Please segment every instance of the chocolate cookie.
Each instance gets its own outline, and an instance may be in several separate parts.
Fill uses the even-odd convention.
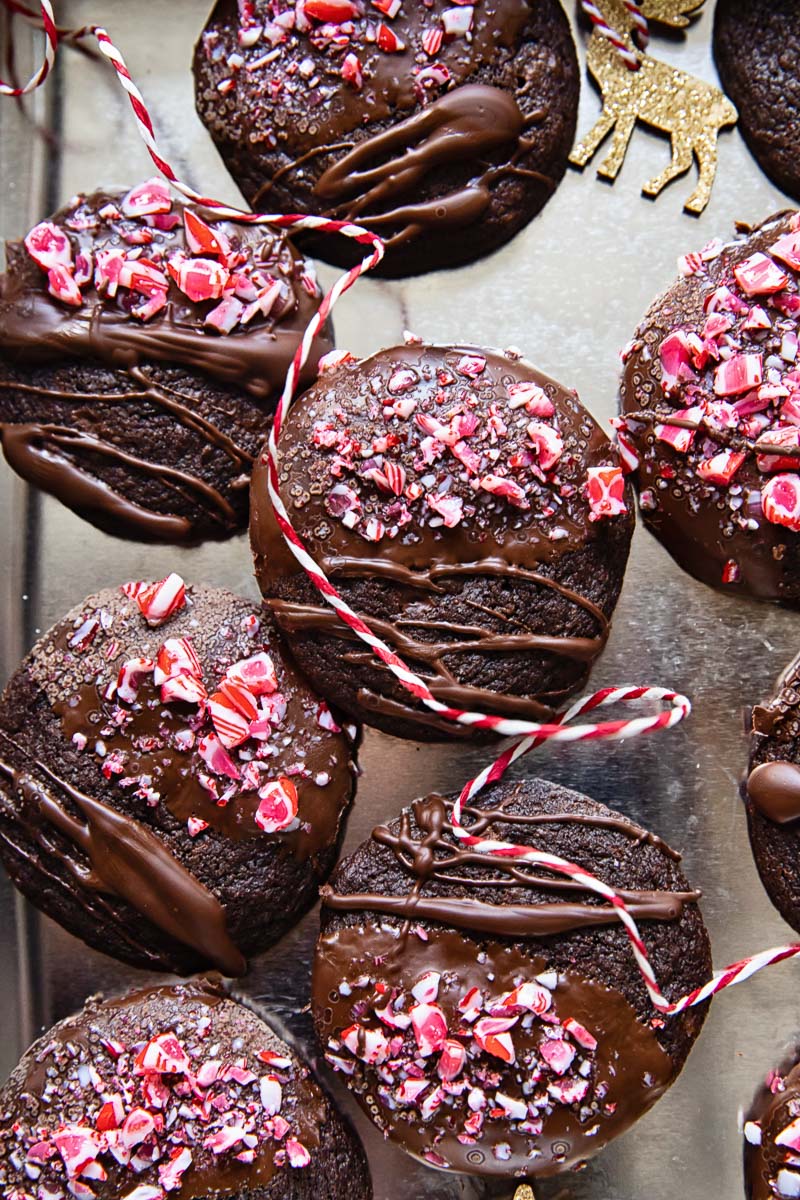
[[[652,305],[624,354],[619,442],[638,481],[640,506],[646,524],[682,568],[703,582],[729,591],[796,605],[800,600],[800,363],[797,356],[800,325],[800,214],[781,213],[729,246],[717,241],[679,260],[683,277]]]
[[[443,703],[534,720],[550,717],[557,703],[584,683],[607,638],[610,617],[620,591],[634,524],[614,448],[576,397],[514,354],[412,344],[385,350],[359,363],[347,355],[292,407],[280,440],[280,490],[298,534],[351,606],[426,679],[435,698]],[[285,547],[266,490],[266,469],[262,462],[253,475],[251,536],[260,586],[299,663],[321,692],[351,715],[396,735],[425,739],[474,735],[417,703],[372,657],[324,602]]]
[[[743,791],[753,854],[765,889],[785,920],[800,932],[800,655],[787,666],[778,681],[775,694],[770,700],[752,709],[749,775]]]
[[[172,200],[165,184],[153,179],[127,193],[101,191],[76,197],[51,219],[36,226],[22,242],[7,243],[8,272],[0,278],[0,436],[6,458],[15,471],[108,533],[149,541],[182,542],[229,536],[247,524],[249,474],[292,357],[321,297],[312,268],[279,232],[266,226],[215,220],[210,212]],[[332,348],[328,333],[316,342],[305,376],[312,383],[320,355]]]
[[[780,1070],[771,1072],[755,1098],[744,1125],[744,1166],[747,1200],[790,1200],[800,1194],[800,1062],[795,1055],[792,1060],[784,1064]]]
[[[285,658],[257,606],[222,589],[187,587],[175,574],[156,584],[133,583],[92,596],[44,635],[13,676],[0,701],[0,856],[17,887],[38,907],[94,947],[134,965],[186,973],[211,965],[232,976],[246,970],[245,958],[273,944],[315,901],[319,884],[332,867],[354,787],[352,741]]]
[[[380,274],[398,277],[471,262],[506,242],[541,210],[563,176],[574,137],[580,74],[567,18],[557,0],[482,0],[458,8],[443,0],[420,4],[407,0],[300,0],[218,0],[194,53],[196,108],[240,189],[255,210],[312,213],[353,220],[383,236],[390,246]],[[308,235],[303,244],[318,258],[348,266],[363,256],[364,248],[343,239]]]
[[[0,1093],[0,1186],[8,1200],[68,1200],[72,1197],[101,1200],[157,1200],[172,1195],[188,1200],[227,1196],[242,1200],[371,1200],[372,1191],[366,1158],[356,1136],[304,1065],[257,1014],[226,996],[216,984],[208,980],[129,993],[113,999],[91,998],[81,1012],[51,1028],[27,1051]]]
[[[752,153],[765,173],[780,187],[795,198],[800,200],[800,166],[797,149],[800,138],[800,3],[796,0],[718,0],[715,11],[714,54],[723,87],[737,106],[740,115],[739,126]]]
[[[706,1015],[697,1007],[673,1018],[661,1018],[651,1004],[615,909],[596,895],[545,869],[488,855],[455,840],[450,823],[451,801],[433,795],[409,808],[341,863],[323,895],[323,923],[314,966],[312,1014],[328,1062],[341,1075],[383,1134],[434,1166],[481,1175],[547,1175],[579,1166],[650,1108],[679,1074]],[[465,809],[464,823],[475,835],[543,850],[579,864],[619,891],[638,922],[659,982],[671,1000],[706,981],[711,967],[708,937],[693,892],[679,870],[679,856],[659,839],[598,803],[541,779],[495,785]]]

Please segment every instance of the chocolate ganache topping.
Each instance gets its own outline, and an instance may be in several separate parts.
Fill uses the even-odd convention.
[[[685,570],[711,586],[795,604],[800,597],[800,370],[797,353],[800,328],[800,213],[781,213],[729,246],[716,241],[681,260],[684,277],[652,305],[624,354],[625,367],[621,385],[621,441],[636,472],[641,509],[648,526]]]
[[[606,642],[632,530],[624,482],[612,445],[576,397],[514,354],[410,344],[357,362],[346,356],[292,407],[280,440],[279,486],[295,527],[314,558],[374,631],[421,671],[436,699],[468,709],[485,708],[511,716],[542,718],[583,681]],[[430,733],[453,732],[438,718],[417,708],[372,669],[370,653],[303,579],[273,517],[263,462],[254,471],[251,499],[251,535],[259,583],[281,629],[289,635],[302,667],[313,676],[313,664],[303,656],[303,636],[329,638],[358,682],[358,707],[385,720],[413,715]],[[525,692],[525,666],[546,663],[542,686]],[[510,672],[492,687],[492,673],[502,661]]]
[[[109,531],[148,540],[185,541],[198,534],[226,536],[243,524],[241,497],[274,400],[302,335],[320,301],[312,266],[299,257],[282,234],[269,226],[216,220],[211,212],[173,200],[165,183],[153,179],[127,193],[101,191],[76,197],[50,221],[43,221],[20,242],[7,243],[8,272],[0,278],[0,435],[8,462],[20,475]],[[331,348],[327,331],[318,338],[304,373],[307,384],[314,379],[319,356]],[[161,444],[161,438],[183,449],[175,456]]]
[[[547,1175],[578,1166],[633,1123],[665,1091],[681,1067],[675,1045],[659,1044],[664,1023],[622,984],[616,963],[611,965],[608,939],[594,940],[592,929],[619,924],[613,907],[544,868],[492,856],[459,841],[452,832],[452,801],[435,795],[417,803],[389,827],[379,827],[322,891],[323,926],[314,967],[313,1010],[328,1063],[344,1077],[379,1128],[411,1153],[440,1168],[487,1175]],[[605,838],[622,840],[624,860],[642,852],[661,861],[668,879],[681,880],[674,851],[631,821],[578,796],[573,803],[525,804],[526,788],[543,795],[554,786],[539,782],[502,786],[463,809],[463,823],[472,835],[541,845],[553,833],[569,839],[574,831],[597,854]],[[700,895],[697,891],[619,888],[619,893],[645,929],[682,925]]]
[[[744,1166],[747,1200],[790,1200],[800,1194],[800,1064],[795,1053],[793,1059],[778,1071],[770,1071],[751,1108],[744,1126]]]
[[[97,1197],[138,1196],[150,1198],[172,1194],[183,1200],[246,1195],[297,1169],[315,1171],[321,1143],[320,1125],[331,1117],[329,1104],[309,1073],[261,1019],[226,996],[212,980],[136,992],[110,1000],[92,997],[82,1012],[52,1028],[30,1048],[1,1092],[0,1179],[4,1195],[23,1200],[66,1200],[77,1194]]]
[[[156,585],[131,584],[93,596],[38,643],[7,691],[0,747],[0,839],[10,871],[25,853],[19,839],[20,825],[43,859],[62,869],[86,911],[96,907],[127,943],[132,941],[125,922],[117,919],[112,898],[136,909],[146,921],[228,974],[242,974],[246,964],[226,922],[224,869],[269,873],[275,857],[288,856],[319,879],[334,849],[354,785],[349,742],[331,715],[269,643],[270,630],[249,603],[220,590],[185,586],[176,575]],[[31,746],[32,734],[13,726],[17,691],[27,680],[52,706],[52,741]]]

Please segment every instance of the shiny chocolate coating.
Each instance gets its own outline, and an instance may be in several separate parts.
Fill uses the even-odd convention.
[[[643,521],[681,567],[700,581],[728,592],[795,605],[800,601],[800,524],[792,519],[782,524],[769,511],[770,480],[784,472],[800,484],[800,450],[792,443],[770,453],[770,440],[778,436],[793,440],[794,407],[786,403],[800,394],[800,378],[791,346],[800,326],[800,270],[774,254],[773,248],[797,230],[797,214],[782,212],[727,246],[710,247],[707,258],[684,269],[695,272],[681,278],[652,304],[625,351],[619,401],[627,438],[640,463],[635,473]],[[767,292],[748,293],[734,274],[755,255],[765,255],[787,282]],[[723,381],[719,375],[728,359],[743,357],[757,370],[762,382],[748,387]],[[696,339],[684,352],[674,349],[675,339]],[[677,370],[670,364],[674,355],[684,359]],[[674,351],[666,361],[664,346],[672,342]],[[686,441],[674,445],[682,430]]]
[[[760,877],[770,898],[786,921],[796,930],[800,931],[800,655],[787,665],[776,683],[773,695],[768,700],[753,706],[750,716],[750,748],[747,774],[741,789],[746,812],[751,846]]]
[[[412,805],[344,860],[323,893],[323,919],[313,976],[313,1015],[325,1056],[382,1132],[411,1154],[438,1168],[499,1177],[545,1176],[578,1167],[651,1107],[676,1077],[704,1018],[697,1009],[665,1023],[650,1005],[614,909],[595,894],[542,867],[488,854],[456,838],[451,825],[452,800],[434,795]],[[462,820],[471,835],[540,848],[583,865],[617,890],[641,924],[661,985],[675,996],[691,979],[700,984],[710,964],[707,935],[696,907],[699,893],[688,888],[671,848],[619,814],[540,779],[494,786],[465,807]]]
[[[91,997],[82,1011],[45,1032],[25,1054],[0,1093],[0,1185],[5,1196],[45,1195],[62,1200],[89,1184],[97,1200],[115,1200],[146,1188],[148,1196],[172,1194],[184,1200],[229,1196],[245,1200],[304,1200],[322,1193],[338,1200],[371,1200],[368,1166],[357,1138],[308,1070],[255,1012],[228,997],[215,979],[203,979],[173,986],[134,991],[111,999]]]
[[[511,353],[413,344],[383,351],[361,362],[344,361],[295,403],[284,425],[279,450],[279,487],[294,526],[314,559],[372,630],[422,673],[437,701],[536,721],[547,718],[565,697],[583,684],[607,640],[610,617],[619,594],[634,522],[629,511],[599,520],[585,494],[589,468],[616,465],[616,451],[575,395]],[[429,739],[475,735],[426,709],[379,667],[299,570],[272,515],[263,461],[253,475],[251,537],[260,587],[297,660],[317,688],[355,718],[400,735]],[[531,436],[545,438],[541,458]]]
[[[12,678],[0,702],[0,857],[21,890],[65,927],[98,948],[137,965],[186,973],[211,964],[230,976],[244,973],[248,956],[275,942],[314,901],[317,887],[332,866],[354,788],[352,745],[326,708],[287,661],[258,607],[223,590],[189,587],[186,605],[159,628],[149,628],[135,601],[114,588],[91,597],[42,638]],[[269,724],[226,753],[205,707],[168,696],[154,674],[168,652],[188,643],[197,656],[210,699],[230,668],[256,654],[268,653],[275,672]],[[263,800],[271,784],[296,796],[296,817],[265,824]],[[121,682],[130,662],[151,664],[140,676],[132,698]]]
[[[771,1071],[765,1083],[759,1090],[745,1118],[744,1131],[744,1167],[746,1200],[776,1200],[796,1194],[800,1186],[800,1165],[796,1145],[800,1131],[797,1120],[800,1110],[800,1064],[795,1051],[790,1060],[777,1071]]]
[[[86,263],[90,279],[81,289],[82,302],[75,307],[50,293],[47,273],[31,258],[22,242],[7,243],[7,271],[0,279],[0,434],[6,459],[18,474],[108,532],[145,541],[192,542],[204,537],[228,537],[246,522],[249,474],[287,370],[303,332],[318,306],[320,295],[310,266],[281,233],[267,226],[215,220],[210,212],[173,200],[169,214],[126,216],[124,193],[99,191],[73,198],[51,221],[69,240],[73,261]],[[191,299],[170,272],[193,260],[184,224],[184,213],[196,214],[226,246],[232,275],[245,280],[245,269],[275,291],[268,313],[256,312],[223,335],[206,322],[221,299]],[[129,266],[141,261],[168,282],[165,306],[145,320],[134,311],[143,294],[115,283],[112,268],[123,254]],[[328,329],[316,341],[303,377],[312,383],[320,355],[332,348]],[[256,296],[256,285],[239,283],[242,295]],[[201,253],[194,259],[207,267],[216,261]],[[244,314],[247,306],[233,295],[232,304]]]

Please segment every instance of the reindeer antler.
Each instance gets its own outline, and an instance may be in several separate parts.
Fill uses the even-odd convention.
[[[650,20],[677,28],[682,28],[688,25],[690,17],[694,14],[703,6],[704,0],[644,0],[640,4],[643,13]]]

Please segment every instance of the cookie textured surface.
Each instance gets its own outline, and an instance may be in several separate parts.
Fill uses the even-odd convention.
[[[544,206],[563,175],[574,136],[579,88],[579,68],[567,18],[557,0],[484,0],[458,9],[441,0],[421,5],[408,0],[369,5],[358,0],[255,0],[247,5],[219,0],[196,47],[194,63],[197,109],[238,186],[255,210],[316,213],[355,220],[389,240],[389,250],[381,271],[397,277],[473,261],[507,241]],[[317,257],[348,266],[363,256],[363,249],[340,238],[309,236],[304,243]]]
[[[745,1191],[747,1200],[789,1200],[800,1193],[800,1162],[797,1151],[799,1127],[797,1118],[800,1113],[800,1065],[796,1050],[794,1055],[777,1070],[770,1071],[765,1082],[756,1095],[744,1122],[744,1157]]]
[[[739,124],[748,146],[764,172],[781,188],[800,201],[800,163],[797,152],[800,135],[800,3],[796,0],[718,0],[715,11],[714,54],[723,86],[740,111]]]
[[[298,534],[353,609],[426,680],[436,699],[452,705],[536,720],[549,716],[564,697],[582,685],[607,639],[609,619],[619,595],[633,528],[632,505],[613,446],[574,395],[513,354],[413,344],[386,350],[358,363],[347,356],[294,404],[284,425],[279,450],[279,490]],[[474,734],[425,709],[371,657],[322,599],[285,547],[267,495],[265,466],[260,462],[253,475],[251,536],[260,586],[299,664],[320,692],[352,716],[397,735],[428,739]]]
[[[276,229],[215,219],[210,212],[173,201],[165,184],[153,179],[127,193],[101,191],[77,197],[20,241],[7,243],[7,273],[0,278],[0,436],[7,461],[20,474],[108,533],[149,541],[184,542],[226,537],[247,525],[248,478],[291,359],[321,297],[311,267]],[[314,344],[305,379],[312,383],[320,355],[332,348],[328,332]]]
[[[680,1071],[705,1017],[698,1007],[666,1021],[651,1006],[625,933],[607,902],[542,868],[487,855],[458,843],[450,826],[451,800],[433,796],[417,803],[342,861],[323,895],[323,923],[314,966],[313,1015],[325,1056],[382,1131],[412,1154],[440,1168],[498,1176],[548,1175],[578,1166],[628,1127],[660,1097]],[[672,1000],[708,979],[711,964],[708,938],[696,902],[671,849],[624,817],[578,794],[541,780],[498,785],[477,797],[465,812],[464,825],[479,836],[538,848],[577,863],[619,891],[638,921],[660,985]]]
[[[743,792],[746,806],[751,846],[762,881],[772,901],[790,925],[800,932],[800,656],[789,664],[779,679],[774,697],[752,709],[749,773]]]
[[[640,506],[646,524],[682,568],[703,582],[728,591],[796,605],[800,599],[800,365],[797,354],[800,325],[800,213],[780,213],[729,246],[717,241],[681,259],[682,278],[652,305],[624,353],[625,366],[621,384],[621,445],[638,481]]]
[[[41,639],[10,681],[0,701],[0,856],[18,888],[46,913],[95,948],[135,965],[186,973],[212,965],[229,975],[243,973],[246,958],[276,941],[316,899],[318,885],[331,868],[354,787],[351,742],[285,658],[259,607],[222,589],[188,587],[175,575],[155,585],[133,584],[92,595]]]
[[[0,1093],[0,1180],[5,1198],[63,1200],[77,1196],[108,1200],[155,1200],[172,1195],[188,1200],[227,1196],[248,1200],[371,1200],[369,1170],[359,1141],[307,1069],[256,1013],[227,997],[211,980],[133,992],[114,999],[91,998],[81,1012],[50,1029],[27,1051]]]

